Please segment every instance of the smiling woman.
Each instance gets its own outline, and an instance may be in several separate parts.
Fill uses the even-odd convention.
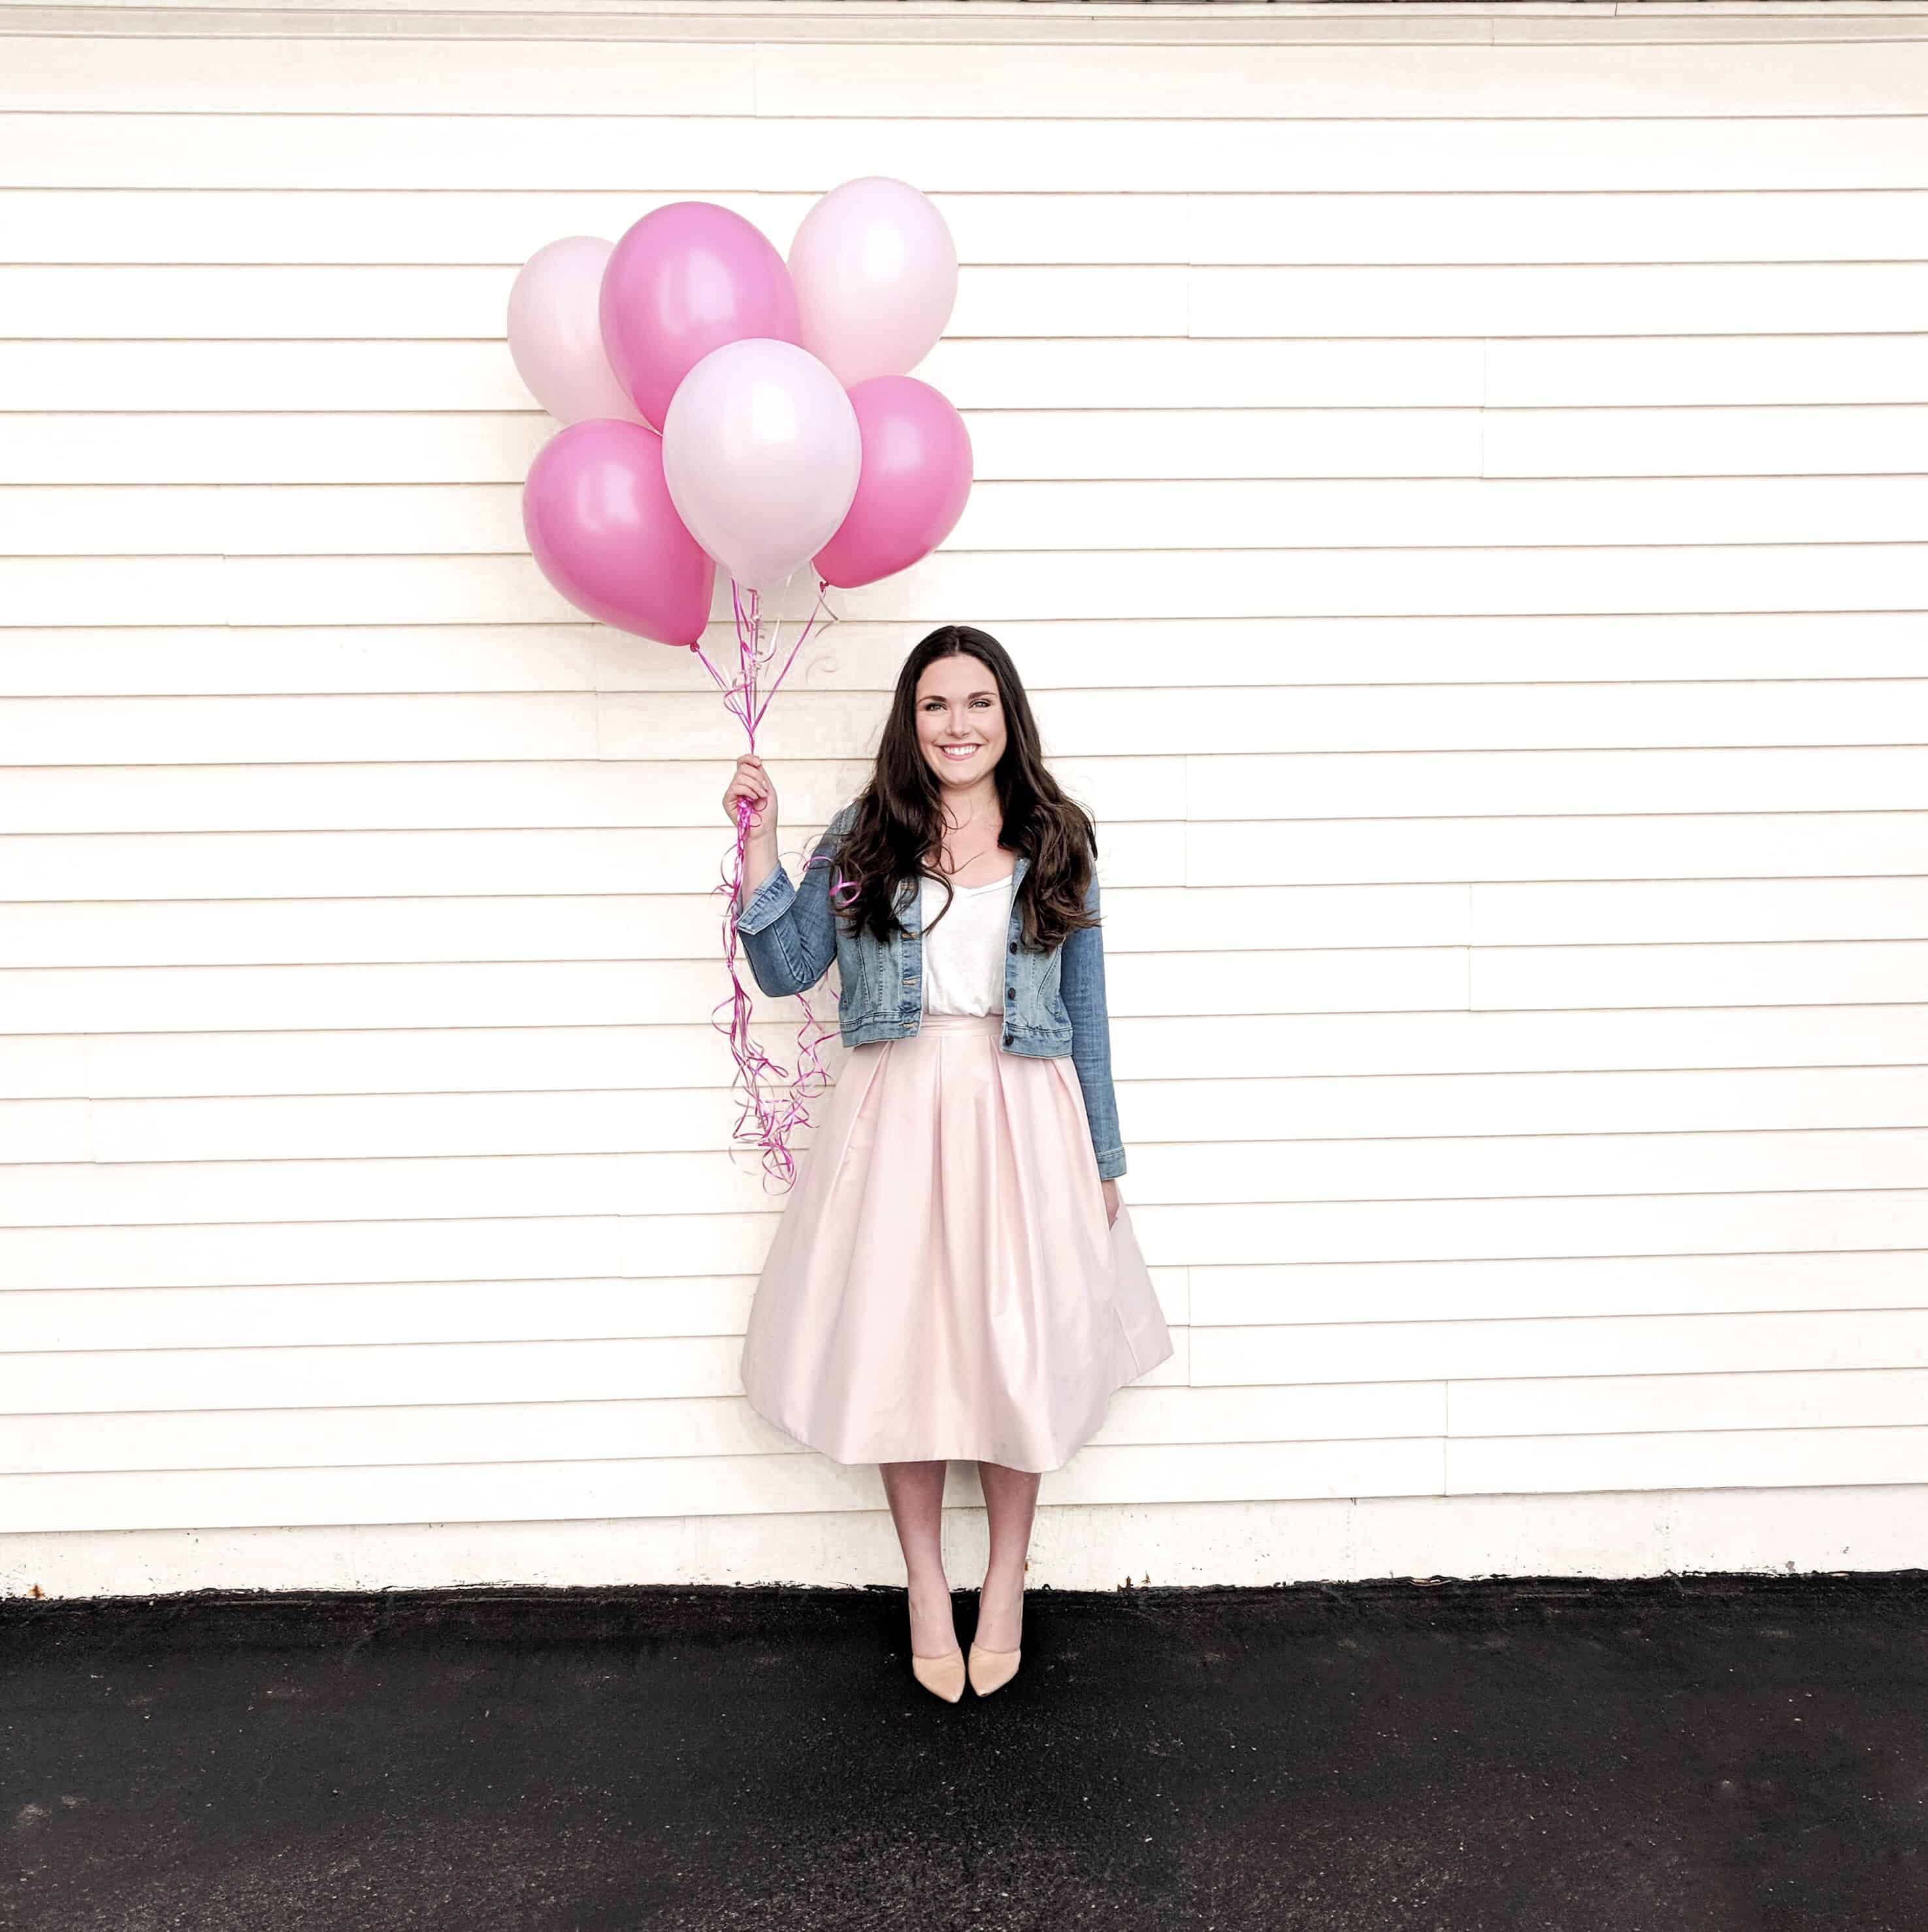
[[[1039,1474],[1064,1464],[1102,1424],[1111,1394],[1169,1358],[1174,1346],[1115,1180],[1124,1168],[1111,1081],[1093,830],[1046,768],[1023,683],[1003,645],[974,627],[946,625],[925,637],[902,665],[870,787],[833,820],[798,892],[778,864],[738,915],[746,952],[766,991],[802,991],[841,959],[840,1023],[850,1052],[769,1250],[749,1316],[741,1366],[745,1394],[761,1414],[836,1461],[879,1462],[907,1564],[913,1672],[939,1696],[960,1696],[967,1670],[952,1626],[939,1533],[946,1460],[977,1460],[989,1516],[991,1553],[967,1675],[983,1694],[1017,1669],[1025,1562]],[[754,800],[753,844],[774,839],[774,790],[759,764],[743,760],[725,794],[726,812]],[[852,895],[844,931],[832,902],[832,868]]]

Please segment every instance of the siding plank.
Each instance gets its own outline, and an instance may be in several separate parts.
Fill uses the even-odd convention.
[[[1904,878],[1928,855],[1928,814],[1829,812],[1545,817],[1475,822],[1387,816],[1366,820],[1196,822],[1169,838],[1165,827],[1109,826],[1110,879],[1197,886],[1569,880]],[[0,842],[0,901],[82,904],[106,901],[451,898],[493,893],[511,898],[621,894],[658,880],[693,886],[730,849],[727,826],[716,832],[604,829],[427,831],[54,835]]]
[[[1526,683],[1505,688],[1504,704],[1480,686],[1298,688],[1287,720],[1252,717],[1240,698],[1254,687],[1039,692],[1034,702],[1053,752],[1067,758],[1252,755],[1300,753],[1540,751],[1838,745],[1928,745],[1928,679],[1815,679],[1666,684],[1663,706],[1639,683]],[[629,758],[717,759],[732,742],[718,705],[697,693],[554,693],[186,697],[165,700],[167,763],[255,765],[270,758],[314,764]],[[154,705],[145,698],[96,696],[0,701],[0,758],[17,767],[153,764]],[[765,721],[772,763],[837,741],[854,743],[880,706],[873,693],[784,688]]]
[[[1909,114],[1928,93],[1928,48],[1911,41],[1726,44],[1498,45],[1219,46],[1172,40],[1153,46],[1032,44],[1017,62],[1004,46],[848,40],[826,44],[769,40],[753,47],[688,42],[451,41],[430,62],[400,58],[388,38],[226,42],[218,64],[177,39],[14,38],[0,105],[13,109],[88,109],[104,96],[125,110],[245,112],[270,94],[290,113],[434,112],[454,99],[489,111],[556,117],[610,114],[898,116],[913,97],[919,117],[982,119],[993,101],[1000,118],[1072,113],[1081,118],[1214,120],[1267,113],[1315,120],[1390,118],[1565,118]]]
[[[1184,1209],[1216,1202],[1398,1201],[1527,1202],[1576,1196],[1761,1194],[1798,1190],[1928,1189],[1928,1127],[1618,1134],[1285,1139],[1268,1130],[1258,1094],[1244,1089],[1210,1139],[1144,1149],[1134,1173],[1146,1202]],[[322,1158],[128,1158],[110,1146],[85,1162],[41,1162],[0,1173],[0,1226],[13,1228],[362,1222],[408,1218],[559,1217],[596,1213],[613,1198],[637,1216],[740,1214],[775,1219],[757,1172],[724,1153],[655,1148],[646,1122],[622,1152],[544,1151],[539,1144],[475,1156],[439,1153],[433,1143],[385,1159],[379,1141],[365,1152]],[[725,1144],[732,1113],[721,1101],[688,1109],[691,1136],[706,1128],[708,1147]]]
[[[1928,195],[1845,190],[1717,194],[949,194],[934,196],[966,269],[1021,263],[1414,264],[1894,261],[1928,221]],[[0,230],[14,260],[43,263],[518,265],[553,237],[577,232],[617,236],[634,221],[651,190],[311,192],[0,190]],[[745,192],[713,197],[757,224],[786,253],[812,195]]]
[[[1837,1251],[1865,1243],[1892,1248],[1928,1248],[1928,1190],[1833,1190],[1803,1193],[1566,1197],[1510,1201],[1286,1202],[1134,1205],[1133,1217],[1149,1265],[1198,1268],[1271,1264],[1285,1254],[1307,1262],[1364,1262]],[[755,1274],[760,1266],[774,1214],[751,1216],[602,1215],[299,1223],[77,1227],[0,1231],[0,1275],[13,1290],[316,1284],[409,1279],[450,1280],[696,1274]],[[1192,1382],[1274,1380],[1234,1352],[1192,1364]]]
[[[1615,1075],[1597,1071],[1585,1081],[1489,1073],[1476,1081],[1390,1075],[1364,1082],[1262,1078],[1120,1083],[1138,1117],[1156,1120],[1160,1177],[1194,1178],[1193,1144],[1219,1157],[1228,1147],[1363,1142],[1492,1136],[1774,1134],[1798,1129],[1840,1130],[1846,1148],[1880,1158],[1878,1130],[1928,1125],[1928,1072],[1901,1066],[1691,1070]],[[408,1090],[181,1096],[13,1100],[0,1105],[0,1126],[25,1139],[29,1120],[41,1123],[35,1160],[154,1162],[671,1151],[723,1144],[734,1108],[720,1076],[706,1088],[604,1084],[601,1089]],[[376,1042],[361,1043],[361,1077],[370,1078]],[[1799,1153],[1827,1167],[1826,1148],[1809,1142]],[[1587,1156],[1616,1160],[1613,1150],[1589,1147]]]
[[[1039,692],[1084,688],[1093,647],[1102,639],[1114,688],[1237,687],[1248,677],[1251,650],[1261,646],[1280,686],[1296,688],[1346,686],[1670,683],[1798,680],[1811,675],[1821,650],[1833,676],[1909,678],[1923,670],[1918,622],[1910,613],[1873,612],[1483,618],[1423,616],[1376,620],[1249,618],[1219,621],[1212,633],[1231,647],[1217,657],[1200,657],[1201,628],[1182,618],[1005,623],[999,634],[1024,657],[1027,688]],[[241,695],[560,691],[691,693],[708,686],[707,674],[683,652],[640,651],[623,634],[580,620],[573,625],[337,628],[145,626],[15,629],[0,660],[0,694],[25,697]],[[847,616],[805,647],[784,689],[888,691],[902,649],[895,628]],[[1075,760],[1067,768],[1080,794],[1101,787],[1099,808],[1115,828],[1180,817],[1171,760]],[[1275,760],[1264,784],[1227,811],[1209,761],[1198,766],[1189,795],[1191,817],[1263,816],[1293,767]],[[697,816],[685,796],[653,782],[658,767],[644,763],[630,774],[630,816],[691,824]],[[1380,766],[1390,816],[1451,816],[1435,774],[1408,782],[1395,766]],[[802,766],[804,810],[820,825],[850,792],[826,760],[822,776]],[[1747,808],[1747,756],[1728,758],[1700,808]],[[1294,817],[1352,817],[1357,808],[1323,808],[1324,790],[1295,793]],[[1803,760],[1822,769],[1828,754],[1800,747],[1781,755],[1780,782],[1794,784]],[[734,649],[734,630],[716,623],[705,637],[706,652]],[[1535,800],[1562,782],[1564,764],[1543,766]],[[795,778],[785,793],[787,818],[799,818]],[[800,618],[794,608],[783,611],[786,643]],[[1648,766],[1645,783],[1664,786],[1662,768]],[[586,782],[592,775],[580,766],[558,775]],[[1250,762],[1227,759],[1225,774],[1247,771]]]
[[[1687,547],[1548,548],[1480,554],[1444,550],[1105,553],[1102,568],[1065,552],[940,553],[881,583],[847,595],[846,607],[872,621],[931,626],[961,606],[991,624],[1005,615],[1177,616],[1604,614],[1837,609],[1886,610],[1928,608],[1928,543]],[[264,626],[297,614],[305,624],[559,622],[576,614],[526,556],[0,558],[0,614],[24,626],[236,624]]]
[[[1514,548],[1552,545],[1908,542],[1928,528],[1928,476],[1519,479],[1119,480],[1093,482],[979,480],[947,546],[952,551],[1276,549],[1285,533],[1296,548],[1384,548],[1389,535],[1422,527],[1440,548]],[[0,522],[22,548],[42,556],[92,556],[108,543],[121,554],[167,555],[193,550],[218,529],[225,555],[513,554],[523,546],[519,485],[463,486],[76,486],[63,490],[0,487]],[[1897,466],[1912,458],[1898,436],[1886,459]]]
[[[303,114],[250,112],[169,115],[165,142],[154,141],[154,120],[103,96],[84,115],[24,110],[0,117],[0,188],[626,191],[647,200],[755,190],[777,178],[818,194],[877,165],[880,154],[925,192],[1343,192],[1517,191],[1523,179],[1543,192],[1928,189],[1928,150],[1918,94],[1909,110],[1876,114],[1808,110],[1789,116],[1564,120],[1545,114],[1516,119],[1324,119],[1280,117],[1269,102],[1247,119],[1213,121],[1207,140],[1194,120],[1150,118],[1065,119],[1062,101],[997,122],[995,140],[960,140],[947,117],[891,118],[830,110],[802,118]]]
[[[1183,1026],[1157,1016],[1114,1015],[1121,1081],[1165,1083],[1135,1108],[1140,1140],[1182,1139],[1160,1125],[1168,1106],[1184,1121],[1187,1093],[1212,1090],[1200,1068],[1232,1064],[1242,1080],[1357,1080],[1363,1104],[1395,1081],[1464,1076],[1441,1102],[1408,1091],[1402,1104],[1427,1110],[1455,1103],[1477,1120],[1481,1090],[1522,1078],[1543,1090],[1571,1085],[1570,1112],[1543,1117],[1582,1120],[1596,1107],[1603,1130],[1620,1124],[1618,1080],[1597,1087],[1598,1076],[1785,1069],[1814,1113],[1809,1125],[1849,1124],[1822,1098],[1831,1070],[1888,1070],[1906,1080],[1928,1057],[1928,1006],[1917,1002],[1883,1012],[1853,1006],[1477,1013],[1460,1009],[1189,1016]],[[41,1100],[502,1093],[593,1094],[613,1089],[710,1090],[732,1077],[707,1024],[649,1014],[628,1025],[541,1004],[541,973],[514,976],[524,996],[494,1025],[352,1029],[355,1016],[339,996],[358,975],[334,970],[307,979],[311,1006],[289,1028],[0,1035],[0,1070],[8,1097]],[[756,1038],[785,1066],[803,1022],[796,1006],[757,1024]],[[1918,1112],[1873,1108],[1868,1124],[1918,1124]],[[841,1050],[821,1000],[816,1000],[829,1064]],[[217,976],[160,970],[153,980],[193,986]],[[706,991],[716,982],[714,963],[705,968]]]
[[[1755,317],[1748,332],[1701,335],[1290,340],[1219,338],[943,339],[917,370],[985,430],[991,417],[1024,410],[1354,409],[1378,415],[1404,408],[1693,408],[1704,428],[1735,406],[1901,404],[1928,401],[1928,333],[1861,334],[1849,357],[1831,339],[1757,332],[1771,318]],[[207,413],[197,434],[221,434],[221,415],[274,414],[299,395],[313,412],[364,412],[358,433],[378,432],[382,411],[421,417],[422,434],[439,434],[438,412],[535,413],[501,342],[293,340],[268,341],[0,340],[0,410],[118,415],[129,435],[143,430],[140,412]],[[283,416],[276,433],[298,448],[304,416]],[[1782,416],[1785,434],[1804,434],[1801,422]],[[59,445],[47,442],[38,460],[57,458]]]
[[[1229,478],[1359,478],[1819,476],[1917,472],[1928,406],[1912,403],[1891,406],[1619,410],[1189,410],[965,412],[981,487],[1074,480],[1091,485]],[[495,485],[518,492],[528,465],[556,427],[538,413],[291,416],[247,412],[120,416],[97,412],[14,415],[0,452],[0,485]]]

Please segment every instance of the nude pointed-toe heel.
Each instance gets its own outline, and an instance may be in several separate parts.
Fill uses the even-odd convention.
[[[918,1682],[937,1696],[952,1704],[961,1700],[967,1672],[962,1650],[954,1648],[952,1651],[931,1658],[912,1653],[911,1669]]]
[[[1017,1672],[1022,1647],[1006,1652],[988,1651],[973,1642],[970,1647],[967,1668],[968,1679],[979,1696],[987,1696],[1009,1682]]]

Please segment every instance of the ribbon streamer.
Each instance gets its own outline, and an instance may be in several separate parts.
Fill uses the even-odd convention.
[[[806,995],[796,995],[803,1010],[795,1076],[759,1047],[748,1030],[753,998],[739,972],[736,914],[744,880],[752,800],[738,799],[736,835],[721,882],[713,890],[724,896],[722,925],[724,958],[733,991],[712,1009],[712,1024],[727,1033],[736,1070],[732,1084],[745,1096],[731,1135],[732,1142],[758,1150],[766,1189],[772,1177],[787,1190],[796,1180],[795,1162],[788,1144],[790,1136],[809,1121],[807,1103],[826,1091],[831,1079],[818,1050],[838,1028],[817,1018]],[[829,584],[820,575],[814,608],[781,665],[758,697],[762,675],[775,659],[781,624],[774,626],[768,652],[764,652],[760,592],[730,582],[737,640],[736,676],[727,680],[704,652],[700,640],[691,646],[722,693],[725,706],[743,723],[751,753],[764,711],[821,616],[826,631],[838,620],[825,602]],[[833,877],[832,903],[841,905],[858,890],[838,872]],[[788,1090],[781,1098],[769,1090],[781,1084]]]

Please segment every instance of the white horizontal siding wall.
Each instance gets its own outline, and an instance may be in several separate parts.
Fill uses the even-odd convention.
[[[546,434],[501,340],[514,269],[545,239],[621,230],[661,200],[718,198],[787,238],[815,195],[856,173],[901,174],[939,199],[964,259],[953,329],[923,368],[967,413],[980,480],[940,556],[839,606],[765,724],[795,858],[862,774],[898,662],[934,622],[985,623],[1017,654],[1061,774],[1100,820],[1126,1193],[1177,1345],[1043,1494],[1033,1576],[1060,1583],[1923,1562],[1928,1436],[1928,10],[810,7],[468,15],[0,8],[0,1588],[60,1592],[264,1584],[704,1579],[891,1581],[901,1575],[876,1474],[805,1452],[748,1411],[735,1376],[748,1298],[781,1203],[730,1141],[715,800],[741,737],[693,658],[578,622],[523,552],[518,485]],[[760,1001],[760,1036],[784,1060],[799,1010]],[[967,1582],[982,1514],[951,1519]]]

